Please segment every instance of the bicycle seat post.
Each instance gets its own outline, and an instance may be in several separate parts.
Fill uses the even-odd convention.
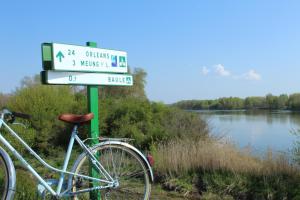
[[[69,162],[73,147],[75,138],[76,134],[77,136],[78,130],[78,126],[79,126],[78,124],[74,124],[74,125],[70,139],[70,140],[67,151],[64,162],[63,167],[63,172],[66,172],[67,168]],[[57,190],[57,194],[60,194],[62,187],[64,179],[64,173],[61,173],[61,175],[58,183]]]

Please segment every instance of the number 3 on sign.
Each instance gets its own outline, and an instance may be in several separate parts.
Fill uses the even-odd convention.
[[[72,75],[69,75],[69,81],[72,82],[76,82],[76,76]]]

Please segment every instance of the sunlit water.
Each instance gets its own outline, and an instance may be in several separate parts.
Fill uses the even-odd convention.
[[[269,149],[276,151],[282,151],[286,152],[291,150],[297,138],[293,133],[295,130],[300,129],[300,112],[276,111],[245,111],[197,111],[203,119],[207,120],[214,135],[223,135],[238,146],[242,148],[247,146],[251,146],[253,150],[260,152]]]

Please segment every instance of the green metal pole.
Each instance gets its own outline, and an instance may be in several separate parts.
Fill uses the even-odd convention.
[[[91,144],[89,145],[94,145],[98,143],[98,138],[100,134],[99,127],[99,122],[98,103],[98,86],[87,86],[88,104],[88,108],[90,113],[91,111],[94,115],[94,117],[91,122],[90,127],[90,138],[96,138],[91,140]],[[101,199],[100,192],[98,191],[95,192],[90,192],[90,199],[93,200],[99,200]],[[90,169],[90,175],[93,177],[97,177],[100,175],[99,174],[95,169],[91,168]],[[93,42],[87,42],[87,46],[92,47],[97,47],[97,43]],[[95,185],[95,183],[92,184]]]

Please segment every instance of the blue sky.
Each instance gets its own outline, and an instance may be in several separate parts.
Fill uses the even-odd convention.
[[[42,71],[41,52],[40,45],[44,42],[53,42],[83,45],[88,41],[97,42],[99,47],[127,51],[129,66],[143,68],[148,73],[146,91],[150,100],[170,103],[185,99],[208,99],[229,96],[245,97],[250,96],[262,96],[268,93],[279,94],[300,92],[299,76],[300,72],[300,1],[241,1],[227,0],[211,1],[188,0],[184,1],[174,0],[157,0],[145,1],[137,0],[115,1],[59,1],[1,1],[0,24],[0,59],[0,92],[8,93],[14,91],[24,76],[32,76]]]

